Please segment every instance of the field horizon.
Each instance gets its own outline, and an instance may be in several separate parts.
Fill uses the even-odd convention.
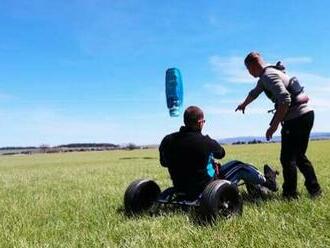
[[[306,191],[301,173],[298,176],[299,199],[292,201],[286,201],[281,198],[281,189],[269,201],[245,201],[243,214],[229,219],[220,219],[213,225],[201,226],[194,222],[191,213],[176,211],[162,211],[156,216],[143,215],[139,217],[129,218],[123,213],[123,197],[126,187],[134,180],[140,178],[153,178],[163,190],[171,184],[167,171],[159,165],[157,149],[122,151],[82,152],[12,156],[0,156],[0,212],[1,220],[0,247],[266,247],[330,247],[330,218],[329,211],[330,173],[329,169],[330,153],[330,141],[326,141],[310,141],[308,155],[313,163],[323,191],[322,197],[312,200]],[[262,170],[263,164],[268,163],[281,172],[280,164],[278,160],[280,143],[268,144],[244,145],[237,146],[225,145],[226,155],[222,162],[236,159],[251,163]],[[280,187],[282,182],[282,174],[278,181]],[[245,189],[241,186],[240,191],[244,194]]]

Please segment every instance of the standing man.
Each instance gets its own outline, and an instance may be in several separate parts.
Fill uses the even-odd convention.
[[[246,106],[258,97],[260,93],[264,92],[271,101],[275,103],[275,107],[276,111],[269,127],[266,132],[266,139],[270,140],[278,128],[279,124],[282,123],[282,127],[281,134],[282,138],[281,145],[281,153],[280,158],[283,170],[284,181],[283,186],[283,197],[290,199],[297,198],[297,166],[305,178],[305,185],[310,195],[314,197],[321,195],[321,189],[316,176],[313,166],[306,156],[306,152],[308,145],[309,137],[314,121],[314,111],[307,106],[308,99],[298,81],[295,77],[290,78],[284,71],[285,68],[279,63],[274,66],[267,66],[258,52],[250,52],[245,59],[244,62],[250,74],[254,77],[259,79],[255,88],[251,90],[245,100],[237,106],[235,111],[240,110],[244,113]]]

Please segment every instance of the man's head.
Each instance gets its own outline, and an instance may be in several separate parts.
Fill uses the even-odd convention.
[[[185,126],[196,130],[202,130],[204,123],[205,123],[203,111],[198,107],[196,106],[191,106],[187,108],[184,113],[184,122]]]
[[[261,56],[258,52],[250,52],[246,57],[244,61],[245,64],[250,74],[254,77],[258,77],[262,75],[263,70],[265,66],[265,62],[263,60]]]

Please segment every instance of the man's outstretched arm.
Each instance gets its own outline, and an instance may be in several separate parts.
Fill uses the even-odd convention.
[[[252,102],[263,92],[263,88],[262,84],[259,79],[259,81],[257,83],[256,87],[251,90],[243,102],[239,104],[235,110],[235,112],[238,111],[242,111],[244,115],[245,112],[245,109],[247,105],[248,105]]]
[[[255,98],[250,95],[248,95],[244,101],[245,102],[240,103],[235,110],[235,112],[238,111],[242,111],[243,115],[245,113],[245,109],[247,105],[251,103]]]

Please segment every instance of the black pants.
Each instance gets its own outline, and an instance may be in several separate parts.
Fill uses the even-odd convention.
[[[284,122],[281,133],[282,137],[281,148],[281,162],[283,170],[284,181],[283,186],[283,195],[293,195],[297,193],[297,166],[305,178],[305,185],[309,193],[312,194],[316,192],[320,189],[313,166],[306,156],[306,152],[308,145],[310,133],[313,126],[314,118],[314,113],[315,112],[311,111],[303,115],[294,119]]]

